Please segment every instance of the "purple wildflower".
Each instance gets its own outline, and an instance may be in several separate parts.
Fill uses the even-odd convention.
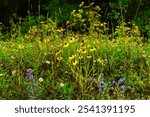
[[[94,78],[90,77],[89,81],[92,81],[93,79]]]
[[[101,85],[101,88],[104,89],[106,87],[103,85]]]
[[[100,80],[100,84],[104,84],[104,81],[102,80]]]
[[[121,83],[126,79],[122,78],[121,78],[117,81],[120,83]]]
[[[104,73],[101,73],[100,76],[104,76]]]
[[[96,86],[100,89],[101,87],[102,89],[101,85]]]
[[[117,82],[113,81],[112,80],[112,84],[115,84]]]
[[[32,69],[28,69],[27,72],[27,73],[31,75],[33,72],[33,70]]]
[[[125,87],[125,85],[121,85],[120,88],[124,89]]]
[[[111,90],[115,90],[115,88],[114,87],[110,87]]]
[[[128,89],[131,89],[131,86],[127,86]]]

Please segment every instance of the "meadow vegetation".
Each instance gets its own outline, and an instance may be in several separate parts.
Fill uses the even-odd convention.
[[[83,100],[88,99],[101,100],[105,99],[112,100],[116,99],[118,100],[146,99],[150,99],[150,42],[145,42],[139,31],[138,26],[130,22],[126,22],[123,18],[119,21],[119,25],[112,31],[110,31],[108,24],[100,20],[101,16],[98,12],[100,11],[100,7],[96,6],[89,9],[89,7],[82,4],[81,3],[78,10],[73,10],[70,15],[70,19],[66,23],[66,27],[62,27],[58,26],[57,21],[54,21],[49,18],[45,18],[44,20],[40,20],[37,25],[31,25],[26,33],[22,33],[22,22],[13,25],[13,27],[8,36],[4,36],[0,33],[0,85],[0,99],[18,99],[22,100],[35,99],[44,99],[48,100],[53,99],[64,99],[68,100],[75,99],[75,100],[79,99]],[[74,28],[79,29],[74,32]],[[29,20],[29,24],[33,21]]]

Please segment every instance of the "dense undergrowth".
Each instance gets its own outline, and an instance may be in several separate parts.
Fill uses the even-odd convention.
[[[82,8],[77,11],[75,9],[71,14],[71,18],[67,23],[66,30],[62,27],[57,27],[57,23],[49,19],[47,19],[37,25],[31,26],[26,34],[21,34],[21,26],[16,27],[11,35],[9,40],[5,39],[5,41],[0,40],[0,99],[72,99],[150,99],[150,44],[146,42],[143,42],[143,37],[141,37],[137,26],[133,24],[128,27],[128,23],[121,21],[119,26],[110,34],[107,23],[99,21],[100,17],[97,13],[101,8],[96,7],[91,10],[83,10]],[[74,32],[72,27],[77,27],[83,33]]]

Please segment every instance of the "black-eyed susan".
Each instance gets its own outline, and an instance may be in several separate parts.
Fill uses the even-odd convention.
[[[84,57],[79,54],[78,57],[78,59],[82,59]]]
[[[76,60],[74,60],[72,64],[75,66],[77,65],[78,61]]]
[[[20,49],[24,49],[24,45],[18,45],[19,50]]]
[[[71,43],[75,42],[75,38],[73,37],[71,37],[69,41],[69,43]]]
[[[93,57],[91,55],[87,55],[88,60],[89,59]]]
[[[87,51],[86,49],[82,49],[82,52],[80,53],[84,54],[88,52]]]
[[[61,28],[61,29],[56,30],[60,33],[64,31],[64,29]]]
[[[63,58],[61,57],[57,57],[58,62],[59,61],[63,60]]]
[[[75,55],[70,55],[69,58],[69,60],[73,60],[75,57]]]
[[[96,51],[96,48],[94,47],[93,46],[90,50],[90,52]]]
[[[69,46],[69,43],[66,42],[63,47],[65,48]]]

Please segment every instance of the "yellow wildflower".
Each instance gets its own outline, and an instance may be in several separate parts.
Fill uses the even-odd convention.
[[[82,54],[85,54],[87,51],[84,49],[82,49]]]
[[[90,52],[97,51],[95,50],[97,49],[92,47],[90,50]]]
[[[69,57],[69,60],[73,60],[75,57],[76,56],[72,55]]]
[[[24,45],[20,45],[18,46],[20,49],[24,49]]]
[[[84,57],[79,54],[78,58],[81,59]]]
[[[74,37],[70,37],[72,38],[69,40],[70,43],[75,42],[75,38]]]
[[[73,64],[74,66],[79,62],[77,60],[74,60]]]
[[[56,30],[61,33],[62,32],[65,30],[61,28],[61,29]]]
[[[60,61],[64,58],[61,57],[58,57],[57,60]]]
[[[93,56],[89,55],[88,54],[87,58],[91,58]]]
[[[65,43],[63,47],[65,48],[69,46],[69,43]]]

